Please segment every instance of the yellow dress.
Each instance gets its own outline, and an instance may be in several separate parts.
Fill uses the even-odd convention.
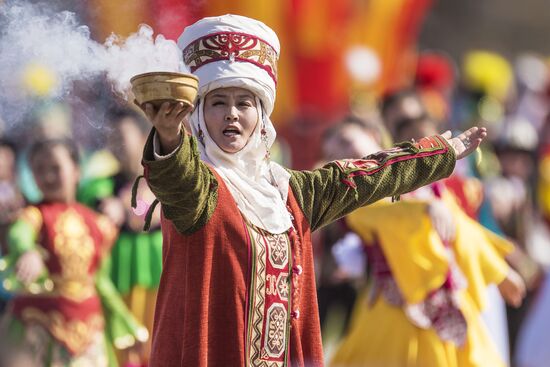
[[[486,288],[488,284],[499,283],[506,277],[509,268],[503,258],[513,248],[511,244],[483,228],[461,211],[449,194],[444,194],[443,199],[454,215],[457,230],[456,239],[452,245],[453,259],[431,226],[426,202],[413,200],[390,204],[386,202],[357,210],[346,219],[350,228],[360,235],[367,246],[376,242],[380,247],[405,305],[419,304],[435,291],[443,286],[452,261],[457,265],[467,282],[467,287],[453,293],[466,324],[465,342],[461,345],[443,340],[433,328],[422,328],[415,325],[406,314],[404,307],[393,306],[385,297],[368,298],[373,286],[367,288],[356,304],[349,334],[344,339],[333,355],[330,367],[357,367],[361,366],[384,367],[496,367],[505,366],[480,318],[480,313],[486,304]]]

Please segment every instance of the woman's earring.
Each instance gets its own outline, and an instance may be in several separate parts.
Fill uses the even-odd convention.
[[[265,127],[262,126],[261,133],[261,138],[263,142],[267,145],[267,139],[268,141],[267,132],[265,128]]]
[[[264,158],[267,161],[271,160],[270,159],[270,153],[268,145],[268,139],[267,132],[264,125],[263,127],[262,125],[261,134],[261,139],[265,145],[266,151]]]
[[[198,135],[198,139],[203,146],[205,145],[204,142],[204,134],[201,128],[199,127]]]

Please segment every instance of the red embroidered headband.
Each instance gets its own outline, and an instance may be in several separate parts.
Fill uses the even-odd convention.
[[[263,40],[250,34],[234,32],[219,32],[202,37],[189,44],[183,51],[183,61],[189,67],[191,72],[193,72],[205,64],[222,60],[228,60],[240,62],[249,62],[266,71],[277,85],[277,54],[274,48],[269,44]]]

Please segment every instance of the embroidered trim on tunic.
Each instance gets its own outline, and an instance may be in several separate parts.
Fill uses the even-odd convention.
[[[447,145],[443,142],[439,136],[424,138],[416,143],[403,143],[393,148],[369,155],[361,159],[357,159],[339,160],[334,162],[345,175],[342,182],[352,188],[357,187],[353,179],[354,176],[372,175],[388,166],[401,161],[418,158],[426,157],[434,155],[442,154],[448,151]]]
[[[247,229],[251,238],[251,272],[247,335],[246,339],[247,347],[247,366],[254,367],[282,367],[287,366],[289,331],[290,320],[289,315],[289,295],[290,291],[289,276],[289,270],[290,242],[286,233],[280,234],[272,234],[248,224]]]

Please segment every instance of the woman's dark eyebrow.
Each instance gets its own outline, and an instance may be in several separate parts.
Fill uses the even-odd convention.
[[[240,94],[242,95],[237,95],[237,98],[240,99],[246,99],[244,98],[250,99],[254,99],[254,97],[252,95],[248,94]],[[208,97],[213,98],[228,98],[228,96],[223,94],[216,93]]]
[[[212,98],[227,98],[227,96],[223,94],[217,94],[219,93],[209,96]]]
[[[248,94],[243,94],[236,96],[240,99],[248,98],[249,99],[254,99],[254,97],[252,95]]]

